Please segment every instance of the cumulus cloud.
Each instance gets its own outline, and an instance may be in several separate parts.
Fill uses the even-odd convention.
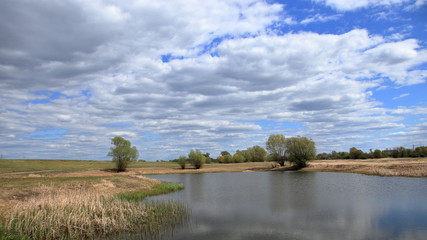
[[[425,82],[427,72],[416,68],[427,61],[427,52],[416,39],[389,38],[372,34],[366,29],[355,29],[344,33],[322,34],[311,32],[292,32],[284,34],[272,34],[267,28],[285,19],[288,24],[296,24],[291,16],[282,16],[284,5],[249,0],[221,1],[107,1],[67,1],[58,2],[4,1],[0,4],[0,31],[5,38],[0,39],[0,102],[1,144],[11,155],[17,156],[24,146],[37,157],[104,158],[112,136],[121,135],[129,139],[140,148],[142,157],[154,160],[160,158],[172,158],[184,153],[190,148],[198,148],[215,154],[223,150],[243,149],[256,144],[262,145],[271,129],[256,122],[264,120],[301,123],[297,130],[277,130],[284,133],[307,135],[316,139],[330,139],[325,148],[338,134],[353,136],[361,132],[370,133],[400,129],[402,117],[393,115],[372,97],[371,88],[380,87],[379,78],[386,79],[399,87]],[[63,133],[54,132],[42,143],[29,134],[53,129],[67,129]],[[314,15],[305,22],[334,20],[340,16]],[[37,151],[40,144],[52,147]],[[341,6],[338,0],[324,2]],[[386,1],[392,5],[398,1]]]

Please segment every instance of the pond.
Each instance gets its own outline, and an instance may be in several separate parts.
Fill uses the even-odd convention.
[[[165,195],[149,198],[159,200],[171,200],[183,202],[192,210],[189,222],[176,231],[171,239],[213,239],[317,239],[427,239],[427,178],[382,177],[345,173],[309,172],[244,172],[240,173],[216,173],[194,174],[157,175],[149,177],[164,181],[185,183],[185,190]]]

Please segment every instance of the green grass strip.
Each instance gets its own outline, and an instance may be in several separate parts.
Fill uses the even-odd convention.
[[[0,240],[26,240],[30,239],[25,236],[13,233],[12,233],[8,231],[2,226],[0,228]]]
[[[154,196],[168,193],[178,191],[184,189],[184,185],[180,183],[161,182],[163,183],[157,185],[153,187],[153,189],[141,192],[126,193],[118,194],[117,196],[121,199],[131,201],[138,201],[142,200],[147,197],[152,196]]]

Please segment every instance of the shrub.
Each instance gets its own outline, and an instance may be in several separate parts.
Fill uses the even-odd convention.
[[[177,161],[179,165],[181,168],[181,169],[185,169],[186,165],[187,159],[185,156],[181,156],[177,159],[179,160]]]
[[[200,169],[203,165],[205,162],[205,156],[199,151],[201,150],[191,150],[188,156],[191,163],[196,169]]]

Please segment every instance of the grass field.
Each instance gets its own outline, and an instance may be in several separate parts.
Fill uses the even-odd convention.
[[[109,169],[114,168],[114,163],[111,161],[92,161],[70,160],[30,160],[32,159],[26,160],[18,159],[14,160],[10,160],[0,159],[0,173],[13,172],[27,172],[31,171],[35,172],[39,171],[48,172],[50,171],[55,172],[68,172],[83,171],[92,170]],[[136,162],[134,163],[130,163],[131,167],[140,167],[144,165],[144,167],[148,167],[154,163],[150,163]]]

